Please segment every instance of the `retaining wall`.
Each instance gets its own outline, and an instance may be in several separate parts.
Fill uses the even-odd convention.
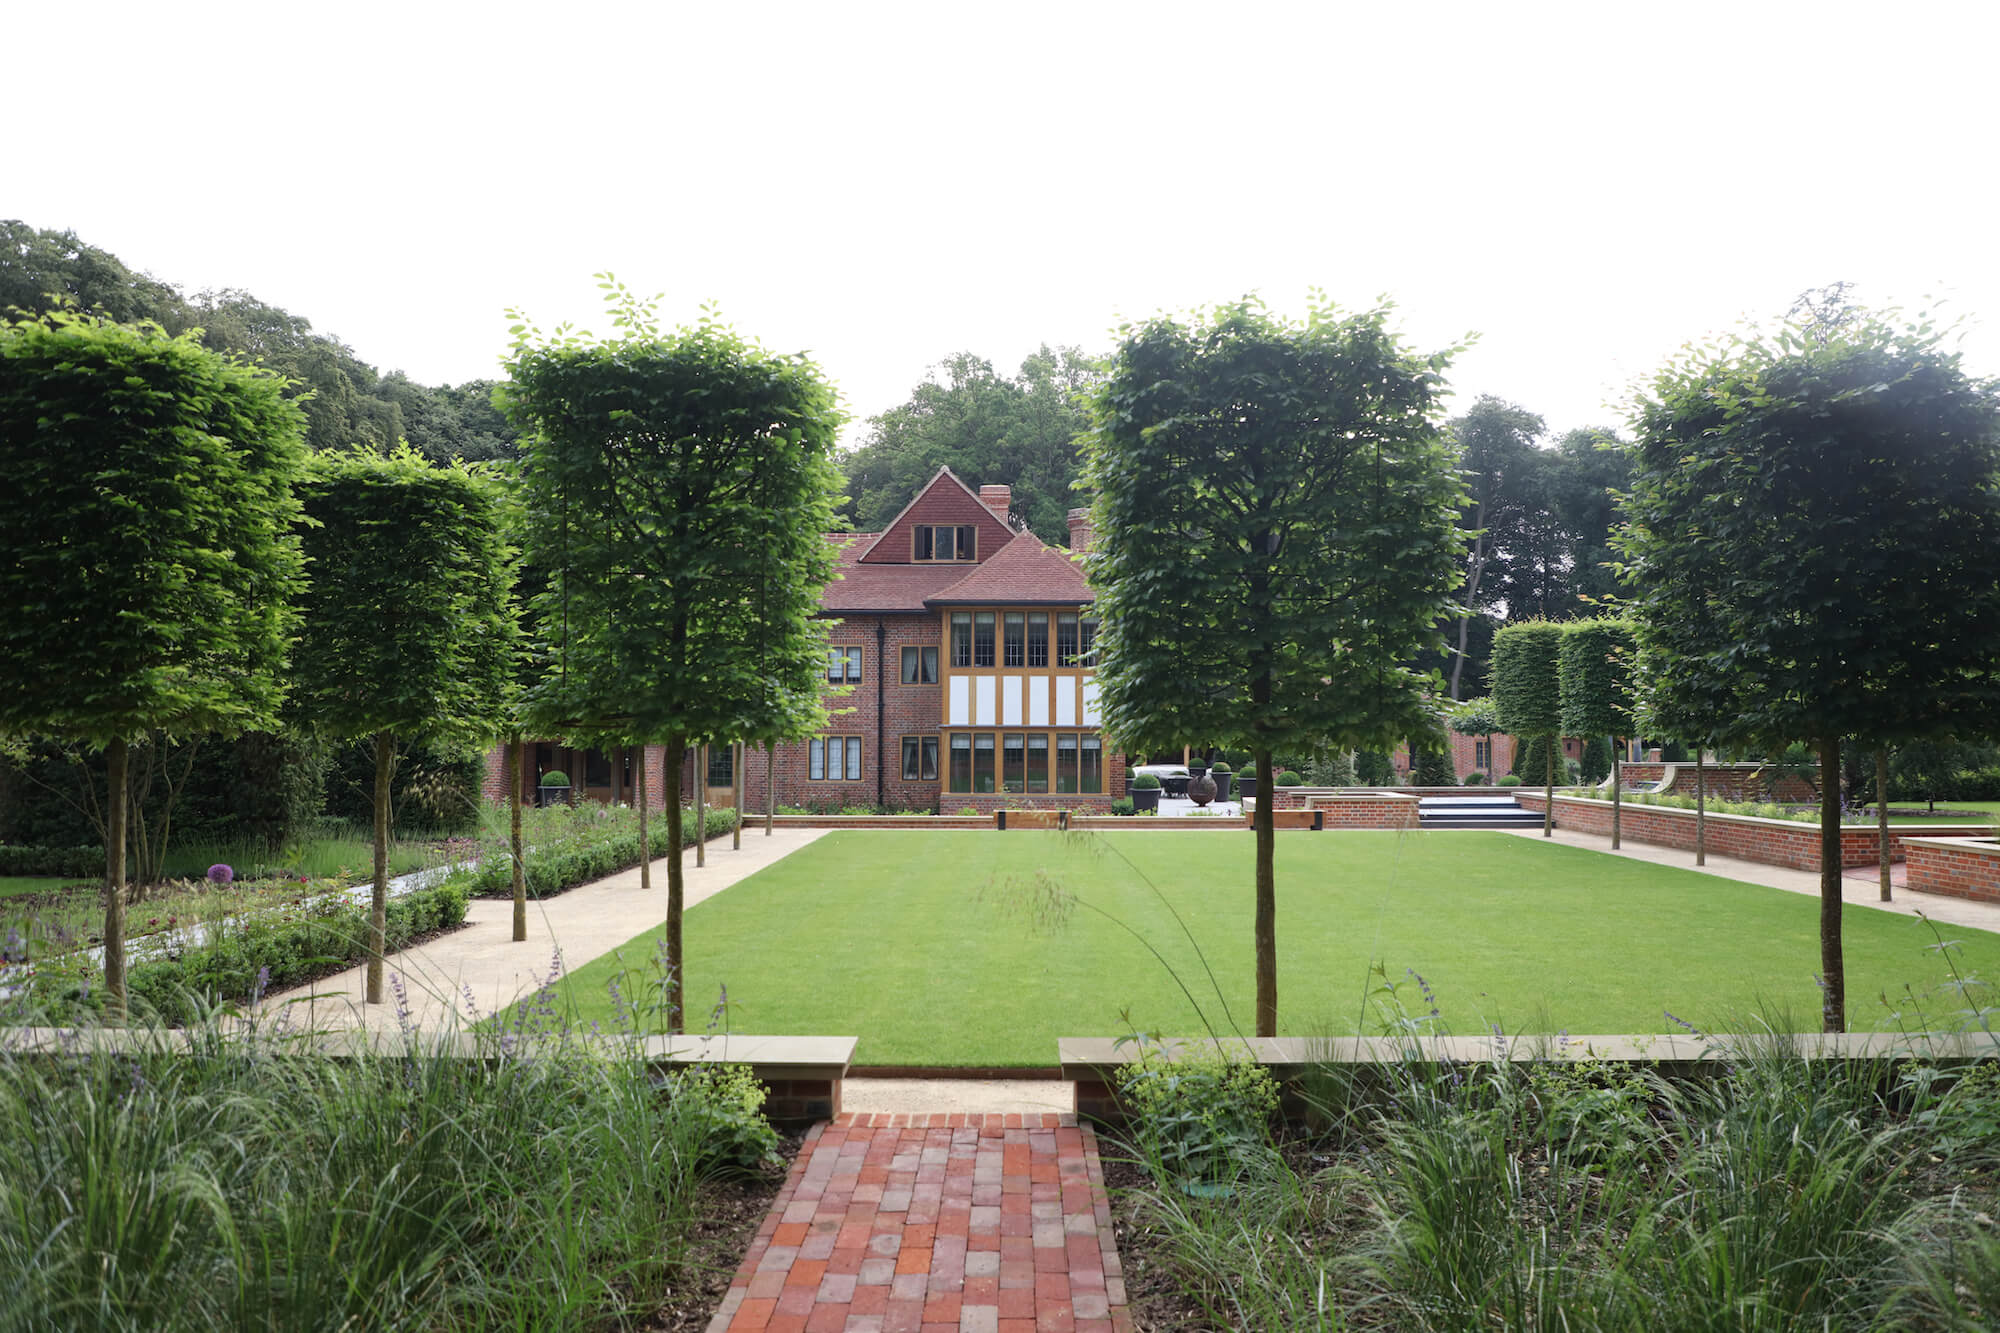
[[[1906,888],[1975,901],[2000,904],[2000,840],[1985,838],[1916,837],[1906,840],[1908,868]]]
[[[1706,849],[1718,855],[1814,873],[1820,869],[1820,831],[1818,825],[1768,818],[1707,813]],[[1621,837],[1656,845],[1692,850],[1695,846],[1695,811],[1687,809],[1623,802],[1621,822]],[[1611,832],[1612,806],[1608,800],[1556,795],[1556,826],[1608,836]],[[1848,825],[1841,829],[1842,866],[1847,867],[1879,864],[1878,831],[1874,825]],[[1891,861],[1904,860],[1904,843],[1911,838],[1937,838],[1963,832],[1963,825],[1892,825],[1889,833]],[[1541,792],[1519,787],[1511,791],[1523,808],[1539,812],[1546,808]]]

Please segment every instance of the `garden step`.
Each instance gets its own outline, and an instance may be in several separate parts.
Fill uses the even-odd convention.
[[[1522,809],[1513,796],[1472,796],[1468,797],[1426,797],[1419,800],[1419,826],[1428,829],[1499,829],[1540,826],[1543,821],[1543,813]]]

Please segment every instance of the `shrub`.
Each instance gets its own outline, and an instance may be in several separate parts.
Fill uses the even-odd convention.
[[[1134,777],[1130,784],[1131,788],[1148,790],[1160,788],[1161,782],[1157,775],[1149,773],[1143,773]]]
[[[1461,784],[1465,786],[1480,786],[1486,783],[1486,774],[1477,769],[1466,774]]]
[[[1510,773],[1501,776],[1496,782],[1495,786],[1506,787],[1516,787],[1522,785],[1522,779],[1517,775]]]
[[[1159,1046],[1142,1040],[1138,1058],[1118,1069],[1117,1083],[1140,1147],[1155,1166],[1177,1176],[1212,1180],[1229,1176],[1249,1157],[1268,1144],[1269,1122],[1279,1106],[1277,1085],[1268,1071],[1255,1061],[1229,1058],[1208,1046],[1185,1047],[1174,1060]]]
[[[559,770],[552,770],[541,775],[538,785],[545,787],[569,787],[571,783],[567,773]]]
[[[1580,767],[1580,778],[1583,783],[1593,785],[1602,781],[1610,775],[1612,764],[1612,750],[1609,738],[1602,735],[1592,735],[1586,743]]]
[[[1131,797],[1120,797],[1111,802],[1110,811],[1113,816],[1132,816],[1135,811],[1135,805]]]
[[[1234,768],[1225,760],[1219,760],[1209,768],[1210,777],[1228,776],[1234,772]]]
[[[703,1062],[668,1074],[664,1087],[671,1111],[694,1135],[700,1149],[689,1167],[699,1175],[714,1170],[725,1174],[748,1175],[777,1162],[780,1137],[762,1112],[767,1092],[748,1065]]]
[[[1396,786],[1393,766],[1388,755],[1379,751],[1361,750],[1354,755],[1354,769],[1359,786]]]
[[[1354,754],[1350,751],[1336,751],[1312,762],[1308,767],[1310,785],[1322,787],[1347,787],[1356,785]]]
[[[1426,750],[1413,750],[1412,785],[1420,787],[1438,787],[1459,785],[1454,765],[1449,755],[1442,751]]]
[[[80,882],[104,880],[106,855],[102,846],[49,847],[0,845],[0,876],[38,877],[43,876],[73,878]]]
[[[1287,769],[1277,774],[1274,780],[1275,785],[1282,787],[1293,787],[1303,785],[1303,779],[1298,772]]]

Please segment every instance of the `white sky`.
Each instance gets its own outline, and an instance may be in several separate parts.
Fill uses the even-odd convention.
[[[66,229],[183,288],[240,286],[344,339],[366,360],[434,384],[497,374],[512,305],[542,324],[605,325],[592,273],[607,268],[683,323],[706,301],[770,347],[813,353],[858,418],[901,403],[933,362],[969,349],[1009,371],[1042,341],[1108,352],[1119,320],[1257,293],[1295,313],[1312,285],[1353,307],[1387,294],[1422,347],[1480,333],[1451,378],[1462,398],[1492,392],[1545,415],[1554,429],[1622,420],[1614,403],[1685,341],[1785,307],[1800,290],[1845,278],[1871,303],[1915,305],[1932,294],[1969,319],[1968,365],[2000,371],[2000,246],[1994,241],[1994,65],[2000,6],[1992,3],[1616,3],[1014,4],[441,3],[36,5],[14,0],[0,19],[9,125],[0,157],[0,216]]]

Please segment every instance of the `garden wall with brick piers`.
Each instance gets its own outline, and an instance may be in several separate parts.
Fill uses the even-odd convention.
[[[1786,820],[1707,813],[1705,841],[1707,850],[1722,856],[1810,872],[1820,869],[1820,831],[1818,825]],[[1695,846],[1695,814],[1694,810],[1622,802],[1621,836],[1640,842],[1692,851]],[[1560,828],[1609,836],[1613,808],[1610,801],[1557,794],[1555,823]],[[1847,825],[1841,829],[1842,865],[1848,867],[1880,864],[1876,828],[1872,825]],[[1963,831],[1963,825],[1897,825],[1890,828],[1890,860],[1903,861],[1907,839],[1947,837]],[[1540,791],[1519,787],[1512,792],[1523,808],[1541,812],[1547,807]]]
[[[2000,904],[2000,841],[1990,837],[1913,837],[1904,841],[1908,867],[1906,888],[1981,902]]]

